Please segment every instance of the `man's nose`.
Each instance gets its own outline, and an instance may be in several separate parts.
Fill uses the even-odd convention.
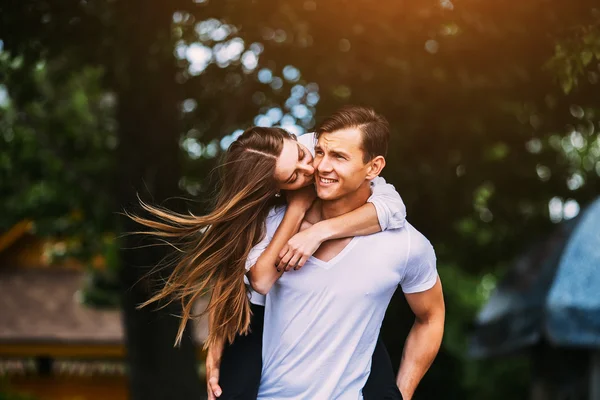
[[[315,169],[321,173],[326,173],[331,171],[331,166],[327,159],[327,157],[322,157],[318,164],[315,167]]]

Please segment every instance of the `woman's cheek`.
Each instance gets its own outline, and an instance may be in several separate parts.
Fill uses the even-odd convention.
[[[304,181],[302,187],[305,187],[310,185],[314,183],[314,174],[313,177],[309,178],[308,177],[304,179]]]

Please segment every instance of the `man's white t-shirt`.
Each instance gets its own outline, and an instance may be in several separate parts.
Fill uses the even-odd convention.
[[[403,227],[406,217],[406,208],[400,196],[395,189],[393,185],[386,183],[385,178],[377,177],[371,183],[372,196],[367,200],[374,205],[376,210],[380,227],[384,231],[388,229],[397,229]],[[307,133],[298,137],[298,141],[310,150],[314,157],[314,148],[316,143],[316,139],[314,133]],[[265,296],[254,291],[248,285],[250,292],[250,300],[253,304],[265,306]],[[267,240],[260,243],[265,247],[255,247],[252,252],[259,255],[265,250],[266,246],[275,233],[267,230]],[[250,255],[246,264],[246,268],[253,266],[258,256],[254,257]],[[246,284],[249,285],[247,278],[245,278]]]
[[[436,260],[433,248],[427,239],[407,222],[402,229],[389,230],[368,236],[356,237],[336,256],[327,263],[312,256],[301,270],[284,273],[271,289],[266,299],[263,341],[263,367],[258,399],[296,400],[305,399],[362,399],[362,390],[370,372],[372,356],[387,306],[398,285],[407,293],[423,292],[433,287],[437,279]],[[268,241],[269,233],[273,233],[283,218],[285,206],[272,211],[267,220],[267,235],[263,241]],[[257,247],[265,248],[262,241]],[[258,257],[253,251],[250,257]]]

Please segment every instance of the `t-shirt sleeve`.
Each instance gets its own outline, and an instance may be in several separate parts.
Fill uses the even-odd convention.
[[[436,256],[432,245],[421,233],[409,225],[410,241],[410,246],[403,277],[400,284],[404,293],[415,293],[427,291],[433,287],[437,281]]]
[[[266,232],[263,239],[251,249],[246,260],[245,268],[248,270],[255,265],[259,257],[265,250],[272,239],[285,214],[286,207],[283,206],[279,207],[275,207],[269,211],[266,221]]]
[[[390,229],[398,229],[404,226],[406,219],[406,207],[401,197],[396,190],[394,186],[386,182],[384,178],[377,177],[371,181],[371,187],[372,193],[368,200],[375,206],[380,227],[384,231]]]

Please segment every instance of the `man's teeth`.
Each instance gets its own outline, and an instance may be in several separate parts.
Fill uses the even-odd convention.
[[[322,177],[320,178],[321,182],[326,183],[332,183],[337,182],[337,180],[322,178]]]

